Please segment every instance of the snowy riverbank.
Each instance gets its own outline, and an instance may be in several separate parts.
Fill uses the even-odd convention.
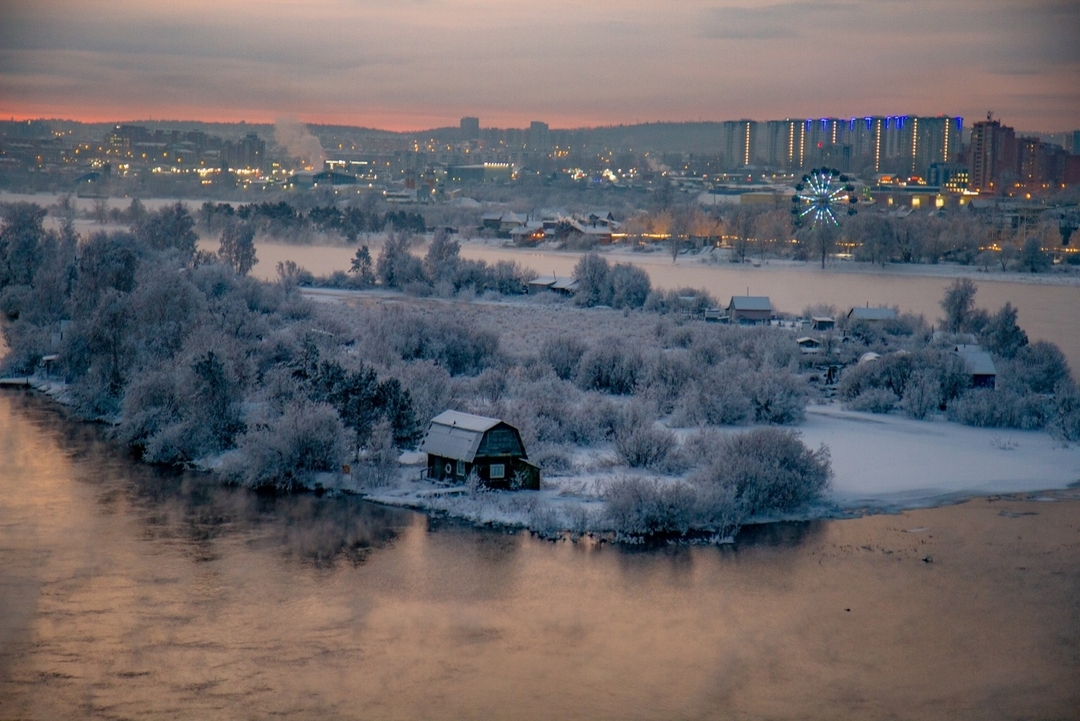
[[[796,428],[810,448],[823,443],[830,448],[834,476],[831,488],[820,504],[794,515],[784,515],[783,520],[839,517],[945,505],[980,496],[1057,490],[1080,485],[1080,445],[1060,442],[1044,432],[973,428],[942,420],[918,421],[892,414],[880,415],[847,411],[834,404],[808,407],[806,420]],[[545,475],[542,490],[537,493],[471,493],[465,488],[439,486],[419,479],[422,459],[416,454],[404,456],[413,465],[398,486],[362,492],[367,498],[381,503],[442,512],[477,523],[526,527],[543,532],[566,530],[581,532],[596,529],[603,507],[602,488],[616,471],[604,471],[605,459],[614,453],[599,447],[576,458],[574,472]],[[725,432],[739,432],[743,428],[726,428]],[[775,518],[759,518],[754,521],[780,520]]]

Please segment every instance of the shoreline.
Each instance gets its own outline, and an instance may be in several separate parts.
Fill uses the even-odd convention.
[[[473,495],[463,486],[446,486],[412,478],[419,465],[401,460],[397,483],[382,487],[361,487],[334,474],[324,474],[314,485],[295,492],[354,496],[377,505],[443,515],[478,528],[496,528],[509,533],[523,530],[545,539],[589,537],[604,542],[639,544],[672,543],[696,545],[725,545],[737,543],[741,528],[764,525],[854,519],[954,506],[982,499],[1007,499],[1022,501],[1080,500],[1080,445],[1061,444],[1044,432],[973,428],[942,420],[921,421],[842,410],[837,404],[807,408],[807,420],[792,427],[810,448],[836,431],[828,420],[859,423],[855,429],[843,428],[845,445],[867,446],[908,457],[912,450],[903,443],[904,425],[921,436],[934,435],[932,427],[945,425],[951,432],[933,448],[923,448],[922,458],[939,459],[941,447],[955,449],[956,435],[988,436],[992,447],[999,431],[1010,437],[998,456],[988,461],[993,468],[1024,466],[1043,456],[1046,448],[1057,448],[1076,458],[1072,473],[1062,468],[1052,480],[987,478],[985,470],[972,466],[970,458],[994,455],[968,447],[969,456],[955,454],[955,466],[965,466],[978,477],[959,475],[950,467],[938,471],[938,479],[948,476],[954,485],[925,486],[908,480],[933,476],[931,468],[906,469],[898,486],[896,474],[878,474],[869,487],[851,472],[852,463],[860,466],[862,459],[842,452],[837,472],[836,455],[829,446],[834,459],[834,478],[823,498],[798,512],[745,518],[729,535],[697,528],[682,536],[621,537],[613,531],[588,525],[588,518],[602,512],[601,485],[613,474],[601,472],[548,476],[543,489],[533,492],[482,491]],[[0,383],[0,391],[39,392],[60,409],[70,410],[71,404],[64,399],[65,383],[32,376],[14,379],[19,383]],[[214,476],[212,467],[194,466],[184,470]],[[738,433],[754,426],[731,426],[719,428],[722,433]],[[601,458],[607,449],[588,448],[583,451]],[[71,419],[77,423],[95,423],[85,419]],[[232,485],[217,477],[221,485]],[[1012,439],[1019,435],[1024,444]]]

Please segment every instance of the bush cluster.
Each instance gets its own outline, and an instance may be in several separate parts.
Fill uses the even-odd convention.
[[[684,535],[692,530],[732,535],[749,518],[789,512],[814,502],[828,487],[831,476],[831,464],[827,448],[811,451],[794,431],[775,428],[761,428],[721,437],[710,435],[699,441],[707,458],[706,464],[687,481],[669,481],[629,476],[613,479],[605,489],[607,521],[616,532],[629,536]]]

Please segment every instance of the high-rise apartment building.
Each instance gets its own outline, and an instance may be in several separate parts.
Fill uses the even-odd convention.
[[[1007,178],[1015,172],[1016,164],[1016,141],[1014,128],[1002,125],[988,114],[987,120],[975,123],[972,129],[968,155],[968,162],[971,172],[970,186],[975,190],[986,193],[1001,191],[1003,177]]]
[[[478,141],[480,138],[480,120],[476,117],[463,117],[460,121],[460,140],[463,142]]]
[[[532,121],[528,130],[527,138],[526,142],[529,150],[535,152],[546,152],[551,149],[550,132],[548,124],[540,121]]]
[[[750,120],[740,120],[736,121],[725,121],[721,127],[721,145],[724,161],[727,166],[733,169],[745,167],[755,164],[757,159],[758,122]]]

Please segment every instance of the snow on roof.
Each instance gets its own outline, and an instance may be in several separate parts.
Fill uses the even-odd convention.
[[[487,431],[502,422],[498,419],[455,411],[447,410],[432,419],[432,423],[457,427],[480,432]]]
[[[558,279],[554,276],[541,276],[528,282],[528,285],[539,287],[548,287],[553,285]]]
[[[893,308],[883,307],[853,307],[849,312],[848,316],[856,320],[881,321],[888,320],[892,320],[896,318],[896,312]]]
[[[502,422],[498,419],[452,411],[446,411],[433,418],[419,449],[427,453],[451,459],[472,462],[485,432]]]
[[[554,289],[563,290],[570,290],[577,286],[578,282],[576,278],[572,277],[558,277],[551,287]]]
[[[735,310],[754,311],[772,311],[770,299],[766,296],[733,296],[729,304],[729,308],[734,308]]]
[[[982,350],[959,350],[958,354],[964,362],[969,372],[973,375],[996,375],[996,368],[989,353]]]

